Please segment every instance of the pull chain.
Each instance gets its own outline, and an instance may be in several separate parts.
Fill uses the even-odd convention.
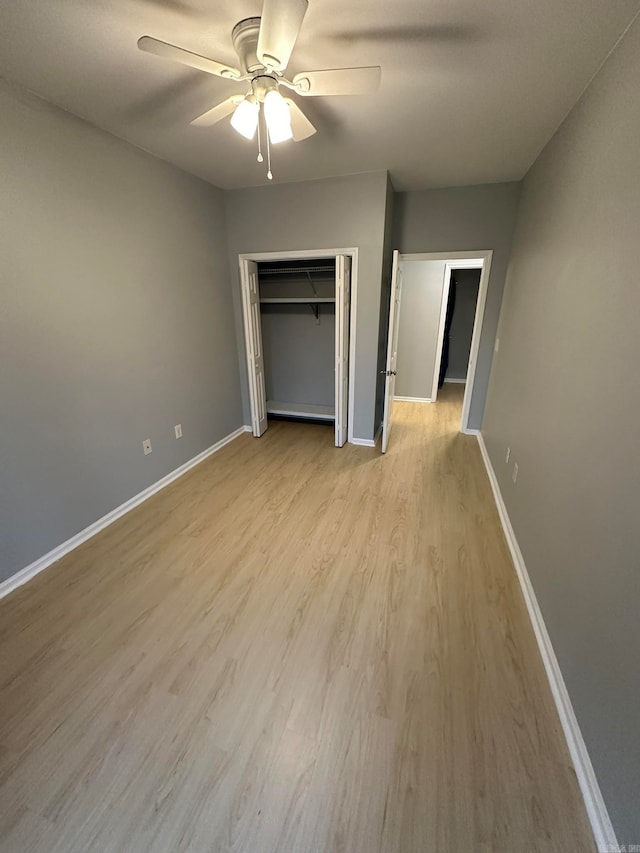
[[[258,152],[257,158],[257,162],[262,163],[264,158],[263,157],[261,147],[261,130],[260,113],[258,117],[257,130]]]
[[[264,114],[262,110],[260,110],[257,127],[257,135],[258,149],[257,162],[261,164],[264,160],[262,152],[262,139],[261,124],[262,126],[261,118],[263,118]],[[271,169],[271,162],[270,141],[268,129],[265,122],[264,128],[265,132],[267,155],[267,167],[268,165],[267,177],[270,181],[274,178]]]

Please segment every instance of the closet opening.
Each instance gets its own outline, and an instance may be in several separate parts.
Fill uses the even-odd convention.
[[[260,308],[266,396],[267,415],[335,421],[334,361],[335,357],[335,257],[310,261],[262,262],[257,264],[260,295]]]
[[[323,254],[306,253],[240,255],[243,314],[253,434],[258,437],[267,429],[269,418],[302,420],[307,422],[334,423],[335,446],[343,446],[349,433],[349,396],[351,301],[354,260],[353,251],[330,253],[325,250]]]

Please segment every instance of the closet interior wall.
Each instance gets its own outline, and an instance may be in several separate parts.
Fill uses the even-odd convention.
[[[295,416],[295,406],[301,407],[300,415],[318,410],[316,416],[335,417],[335,258],[306,261],[270,262],[258,263],[261,323],[267,405],[267,411],[273,414],[287,414]]]

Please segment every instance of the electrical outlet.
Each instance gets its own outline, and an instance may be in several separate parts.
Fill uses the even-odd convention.
[[[151,454],[152,450],[151,441],[150,439],[146,439],[142,442],[143,446],[143,450],[145,455]]]
[[[512,477],[513,483],[515,484],[517,480],[518,474],[518,465],[516,462],[514,465]]]
[[[507,447],[506,453],[505,464],[508,464],[510,457],[511,450],[510,447]]]
[[[174,428],[175,432],[175,438],[178,439],[182,437],[182,428],[181,424],[177,424]]]

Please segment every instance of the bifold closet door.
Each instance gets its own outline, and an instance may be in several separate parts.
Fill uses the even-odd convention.
[[[336,300],[335,323],[335,445],[341,447],[346,443],[348,428],[348,385],[349,363],[349,319],[351,280],[351,257],[340,255],[336,257]]]
[[[257,437],[263,434],[267,428],[266,391],[265,387],[264,362],[262,343],[258,272],[257,262],[245,260],[241,262],[241,282],[245,343],[248,373],[252,429],[253,435]]]

